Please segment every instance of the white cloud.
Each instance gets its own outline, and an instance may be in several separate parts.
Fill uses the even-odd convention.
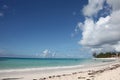
[[[47,49],[46,48],[43,52],[42,56],[45,57],[47,57],[49,55],[50,51]]]
[[[114,0],[107,0],[109,6],[110,5],[113,9],[109,16],[104,17],[100,17],[97,22],[93,18],[89,17],[85,18],[85,20],[82,24],[82,22],[78,23],[81,25],[78,25],[81,30],[83,31],[82,33],[82,37],[80,41],[79,40],[79,44],[83,45],[83,46],[91,48],[92,51],[98,51],[96,50],[101,51],[101,50],[104,51],[109,51],[113,50],[120,51],[120,21],[119,23],[120,19],[120,15],[119,17],[120,11],[120,1],[116,0],[112,1]],[[104,7],[103,4],[104,0],[89,0],[88,6],[87,4],[83,9],[83,11],[84,17],[88,16],[92,16],[96,15],[99,11],[100,10]],[[99,5],[96,7],[94,6]]]
[[[118,25],[116,24],[120,21],[117,19],[115,20],[117,21],[111,20],[115,18],[114,15],[110,15],[112,16],[108,16],[104,18],[102,16],[95,24],[94,21],[91,19],[86,19],[83,27],[83,31],[82,36],[83,34],[82,40],[79,42],[83,45],[88,46],[100,45],[110,43],[114,41],[119,41],[120,39],[120,25]]]
[[[55,57],[56,53],[54,51],[52,54],[52,57]]]
[[[47,57],[51,58],[56,56],[56,53],[55,52],[48,49],[44,49],[46,50],[42,50],[44,51],[42,52],[41,57],[46,57],[49,58]]]
[[[86,16],[89,16],[90,17],[97,14],[99,11],[103,9],[103,4],[105,0],[88,0],[88,5],[84,6],[83,10],[83,14]]]
[[[118,44],[114,45],[115,50],[120,52],[120,42],[119,40]]]
[[[82,28],[80,27],[84,25],[82,23],[78,23],[76,27],[75,28],[73,33],[71,33],[71,37],[73,37],[77,35]]]
[[[120,10],[120,0],[107,0],[107,3],[112,6],[113,10]]]

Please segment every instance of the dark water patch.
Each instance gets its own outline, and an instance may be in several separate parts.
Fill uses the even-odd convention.
[[[22,77],[20,78],[5,78],[1,80],[16,80],[24,78]]]
[[[10,60],[8,58],[0,57],[0,61],[5,61]]]

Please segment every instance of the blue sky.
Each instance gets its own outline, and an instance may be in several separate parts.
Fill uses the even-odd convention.
[[[4,55],[11,56],[15,55],[24,56],[34,56],[37,54],[42,54],[43,51],[46,50],[46,49],[51,51],[51,53],[54,52],[59,56],[56,57],[75,57],[82,56],[85,55],[81,53],[80,48],[81,47],[78,43],[78,41],[81,37],[81,35],[78,35],[74,37],[71,37],[71,35],[74,31],[74,29],[79,21],[85,20],[84,19],[84,17],[82,15],[81,10],[83,7],[87,2],[88,1],[82,0],[34,0],[0,0],[0,12],[4,15],[0,16],[0,44],[1,56]]]
[[[116,16],[120,14],[120,1],[118,0],[66,0],[0,0],[0,57],[4,56],[13,57],[91,57],[91,53],[96,52],[115,51],[119,51],[120,53],[120,25],[119,20],[120,22],[120,16]]]

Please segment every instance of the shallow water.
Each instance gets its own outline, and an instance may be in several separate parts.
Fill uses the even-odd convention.
[[[0,70],[12,69],[16,69],[31,68],[38,68],[51,67],[55,67],[68,66],[81,65],[90,64],[94,64],[104,62],[108,62],[113,60],[95,60],[91,58],[0,58]]]

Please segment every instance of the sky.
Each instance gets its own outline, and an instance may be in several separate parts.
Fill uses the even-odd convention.
[[[91,53],[95,52],[106,51],[112,51],[110,50],[120,51],[120,25],[119,21],[120,19],[119,15],[120,11],[120,1],[118,0],[113,0],[115,1],[109,0],[0,0],[0,57],[35,57],[40,58],[38,57],[47,58],[51,57],[55,58],[60,57],[65,58],[63,57],[72,58],[91,57]]]

